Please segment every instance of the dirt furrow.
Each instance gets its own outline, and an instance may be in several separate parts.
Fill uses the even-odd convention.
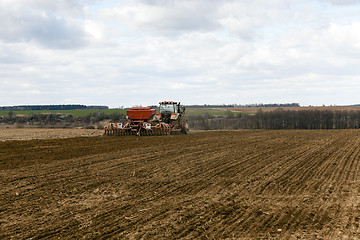
[[[0,197],[0,239],[72,239],[76,238],[93,239],[274,239],[356,239],[359,233],[360,195],[360,148],[360,132],[356,130],[338,130],[334,131],[225,131],[203,132],[189,135],[142,137],[131,136],[121,137],[98,137],[0,142],[0,176],[1,180]]]

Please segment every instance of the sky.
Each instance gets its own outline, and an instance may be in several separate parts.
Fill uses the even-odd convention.
[[[155,105],[160,101],[179,101],[185,104],[239,104],[298,103],[302,106],[339,105],[360,104],[360,0],[143,0],[56,0],[0,0],[0,106],[54,104],[106,105],[110,108]]]

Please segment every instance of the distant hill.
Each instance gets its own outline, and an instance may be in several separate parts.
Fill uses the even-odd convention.
[[[4,106],[0,107],[0,110],[11,111],[21,111],[28,110],[32,111],[45,110],[66,110],[85,109],[108,109],[108,106],[94,106],[78,105],[74,105],[71,104],[67,105],[29,105],[9,106]]]
[[[288,103],[278,104],[274,103],[272,104],[248,104],[244,105],[236,104],[231,104],[225,105],[227,104],[217,105],[210,105],[206,104],[202,105],[186,105],[187,108],[232,108],[251,107],[273,107],[300,107],[300,104],[298,103]]]

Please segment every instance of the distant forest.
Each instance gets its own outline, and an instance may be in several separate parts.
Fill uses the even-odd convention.
[[[275,107],[300,107],[300,104],[298,103],[293,103],[275,104],[277,103],[269,104],[264,104],[260,103],[262,104],[247,104],[243,105],[239,104],[225,104],[211,105],[207,104],[199,105],[185,105],[186,108],[233,108],[252,107]],[[159,106],[155,105],[151,105],[147,107],[157,108]]]
[[[251,107],[291,107],[300,107],[300,104],[298,103],[293,103],[275,104],[277,103],[269,104],[264,104],[260,103],[262,104],[250,104],[242,105],[238,104],[234,104],[210,105],[206,104],[202,105],[186,105],[186,107],[191,108],[232,108]]]
[[[241,114],[235,115],[233,112],[229,111],[226,117],[216,117],[209,115],[192,115],[188,116],[189,120],[190,129],[208,130],[231,129],[267,129],[271,130],[280,129],[360,129],[360,111],[354,111],[340,110],[336,111],[326,110],[301,110],[297,111],[291,110],[284,110],[280,108],[274,111],[266,112],[259,110],[255,115]]]
[[[230,130],[241,129],[267,129],[271,130],[280,129],[360,129],[360,110],[285,110],[280,107],[273,111],[264,111],[260,106],[271,106],[267,104],[263,105],[256,105],[260,107],[255,114],[241,113],[229,110],[225,111],[223,116],[207,114],[187,114],[190,129],[197,130],[219,130],[226,129]],[[99,107],[103,109],[109,108],[104,106],[68,105],[38,105],[36,106],[17,106],[13,108],[7,109],[9,112],[5,115],[0,117],[0,124],[16,124],[20,127],[29,125],[38,126],[46,126],[51,125],[55,127],[91,127],[102,128],[101,124],[103,120],[108,120],[114,122],[127,122],[125,114],[118,112],[114,112],[110,114],[106,114],[100,110],[96,112],[90,113],[86,116],[76,118],[71,115],[66,115],[58,113],[32,113],[29,115],[18,115],[12,110],[61,110],[84,109],[99,109]],[[1,111],[7,108],[2,106]],[[206,105],[214,107],[219,105]],[[297,106],[291,104],[285,106]]]
[[[6,106],[0,107],[0,110],[9,111],[28,111],[28,110],[32,111],[45,110],[66,110],[85,109],[108,109],[108,106],[96,106],[76,105],[21,105],[19,106]]]
[[[222,116],[216,116],[208,114],[188,115],[190,129],[197,130],[219,130],[226,129],[230,130],[241,129],[267,129],[271,130],[280,129],[360,129],[360,111],[336,110],[338,111],[326,110],[285,110],[280,108],[276,110],[267,112],[260,110],[252,116],[252,114],[236,113],[229,110]],[[90,114],[84,117],[73,118],[73,116],[53,113],[48,114],[34,113],[27,116],[22,115],[18,117],[14,112],[9,111],[7,116],[0,116],[0,124],[18,124],[19,126],[28,125],[44,126],[48,124],[59,127],[93,127],[102,128],[100,122],[107,119],[113,122],[126,122],[126,116],[118,112],[110,114],[106,114],[100,111]]]
[[[49,110],[66,110],[89,109],[109,109],[109,107],[107,106],[92,106],[82,105],[70,104],[67,104],[63,105],[30,105],[8,106],[0,106],[0,110],[7,111],[28,111]],[[184,105],[188,108],[227,108],[250,107],[300,107],[300,103],[285,103],[283,104],[245,104],[247,105],[231,104],[209,105],[208,104],[200,105]],[[149,106],[151,107],[156,108],[159,106],[155,105]]]

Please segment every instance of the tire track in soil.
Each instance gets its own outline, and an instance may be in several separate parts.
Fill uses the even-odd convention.
[[[341,192],[349,184],[347,181],[349,177],[350,167],[356,163],[358,166],[358,159],[351,159],[350,156],[358,156],[359,152],[357,148],[359,142],[358,138],[347,140],[344,142],[338,140],[342,138],[342,136],[337,136],[338,139],[332,143],[333,147],[327,150],[331,153],[327,156],[318,155],[319,147],[313,148],[311,152],[316,153],[313,155],[311,154],[302,156],[301,160],[308,158],[313,162],[311,164],[301,161],[302,165],[299,169],[298,164],[293,167],[294,171],[289,171],[289,169],[284,173],[277,177],[277,181],[286,183],[291,182],[298,186],[303,186],[303,189],[297,189],[289,192],[295,192],[301,190],[309,190],[308,195],[313,191],[317,191],[319,184],[316,179],[325,179],[328,181],[323,181],[321,184],[325,185],[323,191],[325,191],[325,198],[334,197],[332,193],[335,191],[337,193]],[[338,203],[330,202],[330,204],[325,201],[321,204],[318,204],[319,208],[317,214],[315,214],[313,220],[319,219],[320,223],[327,219],[330,221],[337,216],[334,211],[332,215],[328,213],[327,208],[333,208],[338,209]],[[318,172],[325,172],[324,168],[331,173],[327,178],[315,174]],[[266,183],[265,187],[275,180],[273,179]],[[310,183],[315,183],[317,184],[305,184],[304,179]],[[342,166],[335,168],[329,168],[329,166]],[[337,165],[333,162],[340,158]],[[351,161],[344,161],[345,158]],[[324,152],[322,148],[319,152]],[[334,189],[333,185],[338,186]],[[302,168],[307,170],[305,171],[300,169]],[[338,146],[346,146],[342,148]],[[264,191],[264,186],[261,190]],[[286,187],[284,191],[287,191]]]
[[[107,138],[84,138],[65,140],[44,140],[0,143],[0,152],[10,155],[7,160],[19,157],[10,163],[5,161],[0,166],[1,181],[4,186],[0,190],[0,201],[1,237],[23,239],[32,238],[41,239],[60,237],[64,239],[85,238],[111,238],[158,239],[181,238],[185,239],[202,238],[286,239],[297,238],[314,239],[318,238],[335,239],[344,237],[355,238],[359,232],[359,148],[359,131],[340,131],[245,131],[209,132],[179,136]],[[19,153],[20,148],[26,150]]]

